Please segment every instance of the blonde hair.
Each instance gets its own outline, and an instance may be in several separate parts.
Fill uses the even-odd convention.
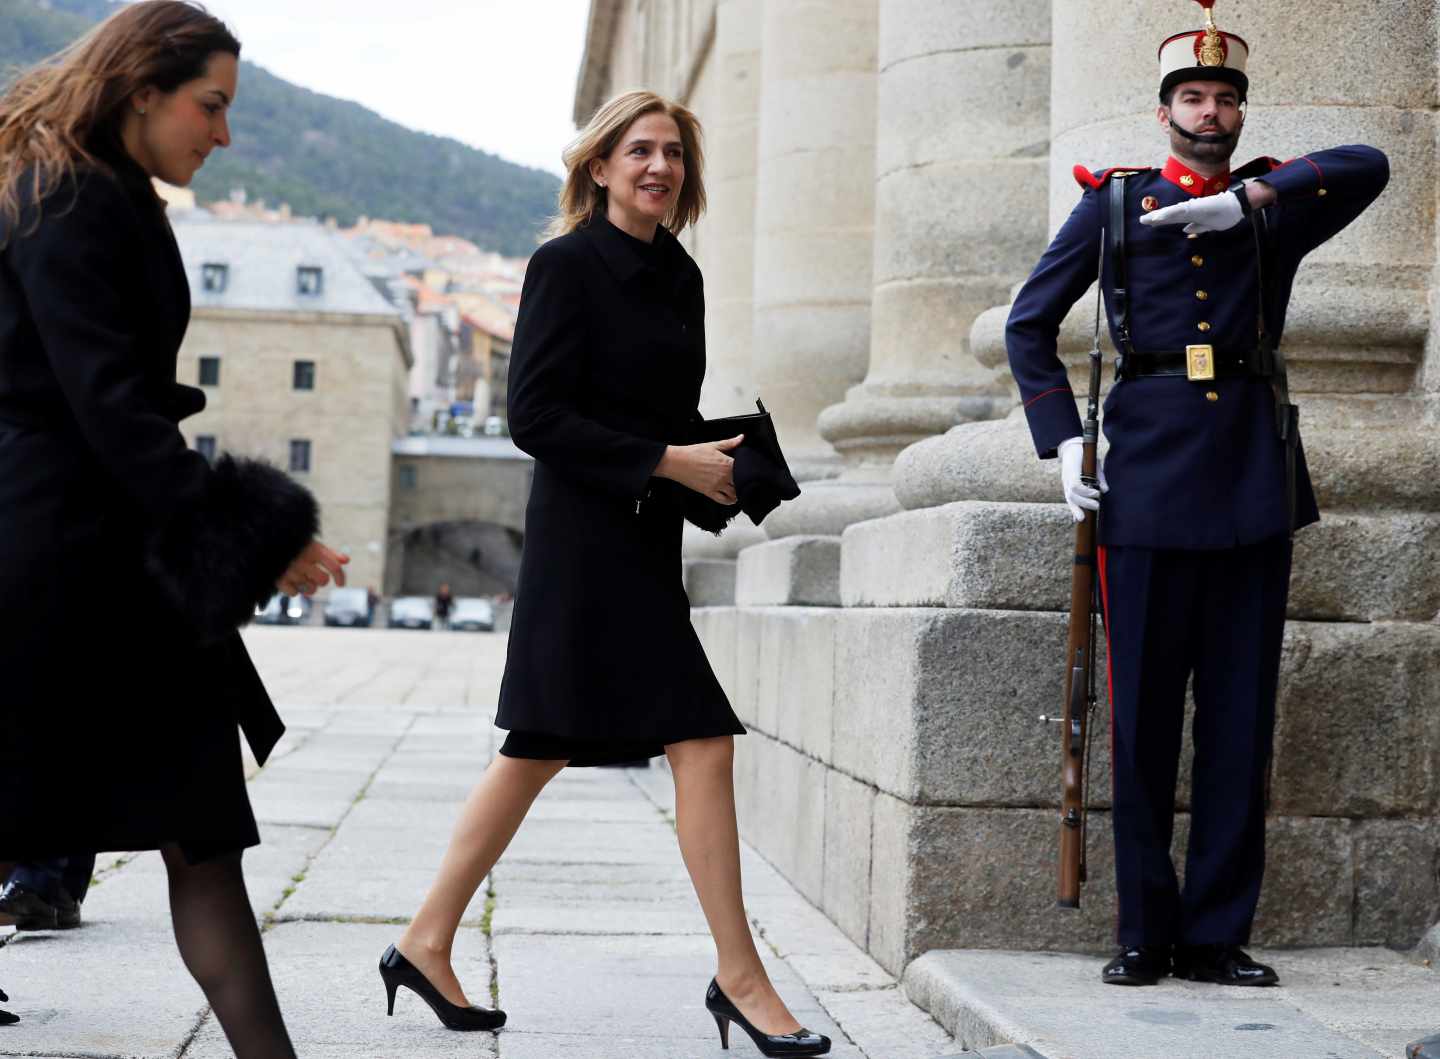
[[[704,186],[702,128],[693,112],[679,104],[646,90],[633,90],[615,96],[600,107],[574,141],[567,146],[562,156],[566,169],[566,177],[559,196],[559,211],[546,229],[545,238],[567,234],[589,223],[597,211],[603,211],[606,199],[605,190],[597,186],[590,172],[591,161],[608,157],[634,122],[647,114],[662,113],[674,119],[680,133],[685,169],[684,179],[675,203],[662,223],[673,234],[678,234],[688,225],[697,222],[706,208],[706,194]]]
[[[32,187],[26,199],[38,203],[82,165],[108,167],[104,156],[118,157],[124,105],[135,93],[150,85],[167,94],[204,73],[211,57],[219,51],[239,56],[240,43],[223,23],[189,0],[147,0],[124,7],[64,50],[23,72],[0,98],[0,247],[6,243],[23,209],[19,178],[29,170]]]

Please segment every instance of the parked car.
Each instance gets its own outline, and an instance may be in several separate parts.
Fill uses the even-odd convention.
[[[495,622],[494,605],[490,599],[479,597],[463,597],[455,599],[448,621],[448,628],[454,630],[490,632],[494,630]]]
[[[432,629],[435,616],[433,601],[429,597],[410,596],[395,598],[390,605],[388,627],[397,628]]]
[[[291,625],[304,624],[309,617],[312,607],[311,599],[303,595],[287,596],[277,593],[271,597],[263,607],[256,607],[255,622],[259,624],[280,625]]]
[[[326,626],[346,626],[367,627],[371,626],[373,619],[369,593],[364,587],[338,587],[332,589],[323,607],[323,618]]]

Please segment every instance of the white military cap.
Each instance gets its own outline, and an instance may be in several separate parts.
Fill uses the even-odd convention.
[[[1213,10],[1215,0],[1196,0],[1205,10],[1206,28],[1172,35],[1161,44],[1158,54],[1161,77],[1160,96],[1162,100],[1175,85],[1189,81],[1210,80],[1226,82],[1236,86],[1243,102],[1248,94],[1248,80],[1245,70],[1249,52],[1248,44],[1241,37],[1216,29]]]

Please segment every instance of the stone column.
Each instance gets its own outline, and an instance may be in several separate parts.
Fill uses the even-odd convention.
[[[1044,242],[1050,95],[1050,0],[956,4],[947,0],[881,0],[875,186],[874,277],[868,371],[865,381],[820,415],[819,430],[845,460],[843,475],[777,513],[777,528],[794,524],[814,533],[839,533],[847,524],[899,510],[888,480],[895,456],[906,446],[962,422],[1002,416],[1010,403],[1002,377],[969,354],[969,332],[976,315],[1006,298],[1011,285],[1029,271]]]
[[[715,64],[716,82],[708,97],[713,103],[698,114],[707,131],[706,146],[708,210],[698,229],[697,241],[703,248],[706,292],[707,368],[700,401],[702,414],[712,418],[752,411],[756,392],[752,362],[756,164],[761,84],[761,0],[720,0],[716,7],[714,41],[709,62]],[[718,538],[686,524],[683,545],[683,577],[692,606],[708,606],[734,603],[737,553],[746,546],[766,540],[764,534],[742,514]]]
[[[799,480],[829,477],[838,471],[838,458],[816,431],[816,419],[823,408],[843,398],[846,388],[863,378],[868,356],[874,186],[875,86],[877,0],[764,0],[762,22],[762,75],[755,215],[753,374]]]
[[[703,414],[714,417],[738,414],[754,408],[752,353],[757,138],[759,122],[762,0],[721,0],[717,6],[713,57],[718,77],[712,113],[698,115],[707,126],[708,214],[702,224],[703,238],[710,248],[706,278],[707,372],[701,400]]]

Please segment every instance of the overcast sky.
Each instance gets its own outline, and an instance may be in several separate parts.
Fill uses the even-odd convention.
[[[229,23],[243,43],[243,56],[287,80],[319,92],[357,102],[404,126],[451,137],[519,163],[561,173],[560,153],[575,131],[570,117],[590,0],[206,0],[206,6]],[[238,108],[245,106],[242,80]]]

